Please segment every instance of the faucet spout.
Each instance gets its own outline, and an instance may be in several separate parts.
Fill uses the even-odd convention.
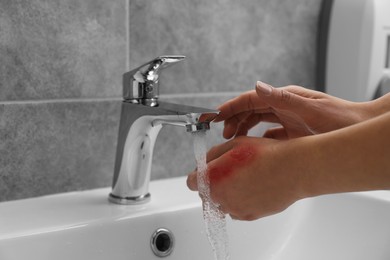
[[[158,106],[154,107],[124,101],[122,104],[121,119],[120,123],[112,189],[109,199],[113,203],[129,205],[130,204],[138,204],[147,202],[150,198],[148,190],[154,146],[159,132],[164,125],[170,125],[181,126],[188,132],[204,131],[210,129],[210,123],[218,115],[219,111],[201,108],[163,102],[159,102]]]

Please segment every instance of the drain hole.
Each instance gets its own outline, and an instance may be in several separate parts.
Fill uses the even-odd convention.
[[[164,252],[165,252],[171,248],[171,241],[170,237],[166,234],[160,234],[156,239],[156,247],[159,251]]]
[[[164,257],[170,255],[172,252],[174,244],[174,239],[173,234],[168,230],[163,228],[159,228],[152,236],[151,241],[151,246],[152,250],[156,256],[160,257]]]

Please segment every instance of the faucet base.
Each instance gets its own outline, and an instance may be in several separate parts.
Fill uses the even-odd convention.
[[[124,205],[137,205],[146,203],[150,201],[150,197],[151,199],[150,193],[147,193],[147,194],[135,197],[120,197],[110,193],[108,198],[110,202],[117,204]]]

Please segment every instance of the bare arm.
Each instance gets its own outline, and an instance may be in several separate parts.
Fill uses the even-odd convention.
[[[307,162],[308,170],[300,169],[303,173],[301,177],[304,197],[309,197],[323,194],[354,191],[364,191],[373,190],[390,189],[390,112],[388,112],[369,120],[343,129],[322,135],[316,136],[305,145],[305,153],[311,154],[311,160]]]

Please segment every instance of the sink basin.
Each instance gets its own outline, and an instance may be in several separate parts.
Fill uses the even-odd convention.
[[[106,196],[111,192],[108,188],[54,195],[37,198],[0,203],[0,260],[23,259],[35,260],[56,259],[105,259],[148,260],[161,258],[155,255],[151,248],[151,242],[157,241],[151,237],[161,228],[170,231],[171,238],[165,234],[157,238],[159,250],[164,250],[173,245],[171,253],[163,259],[170,260],[213,260],[213,253],[207,239],[203,222],[200,199],[197,194],[188,190],[185,184],[185,177],[150,182],[151,201],[147,204],[134,206],[122,206],[109,203]],[[352,193],[324,196],[300,201],[282,213],[251,222],[234,221],[229,219],[227,223],[230,256],[231,260],[255,259],[322,260],[386,260],[390,259],[390,191],[378,191],[376,192]]]

